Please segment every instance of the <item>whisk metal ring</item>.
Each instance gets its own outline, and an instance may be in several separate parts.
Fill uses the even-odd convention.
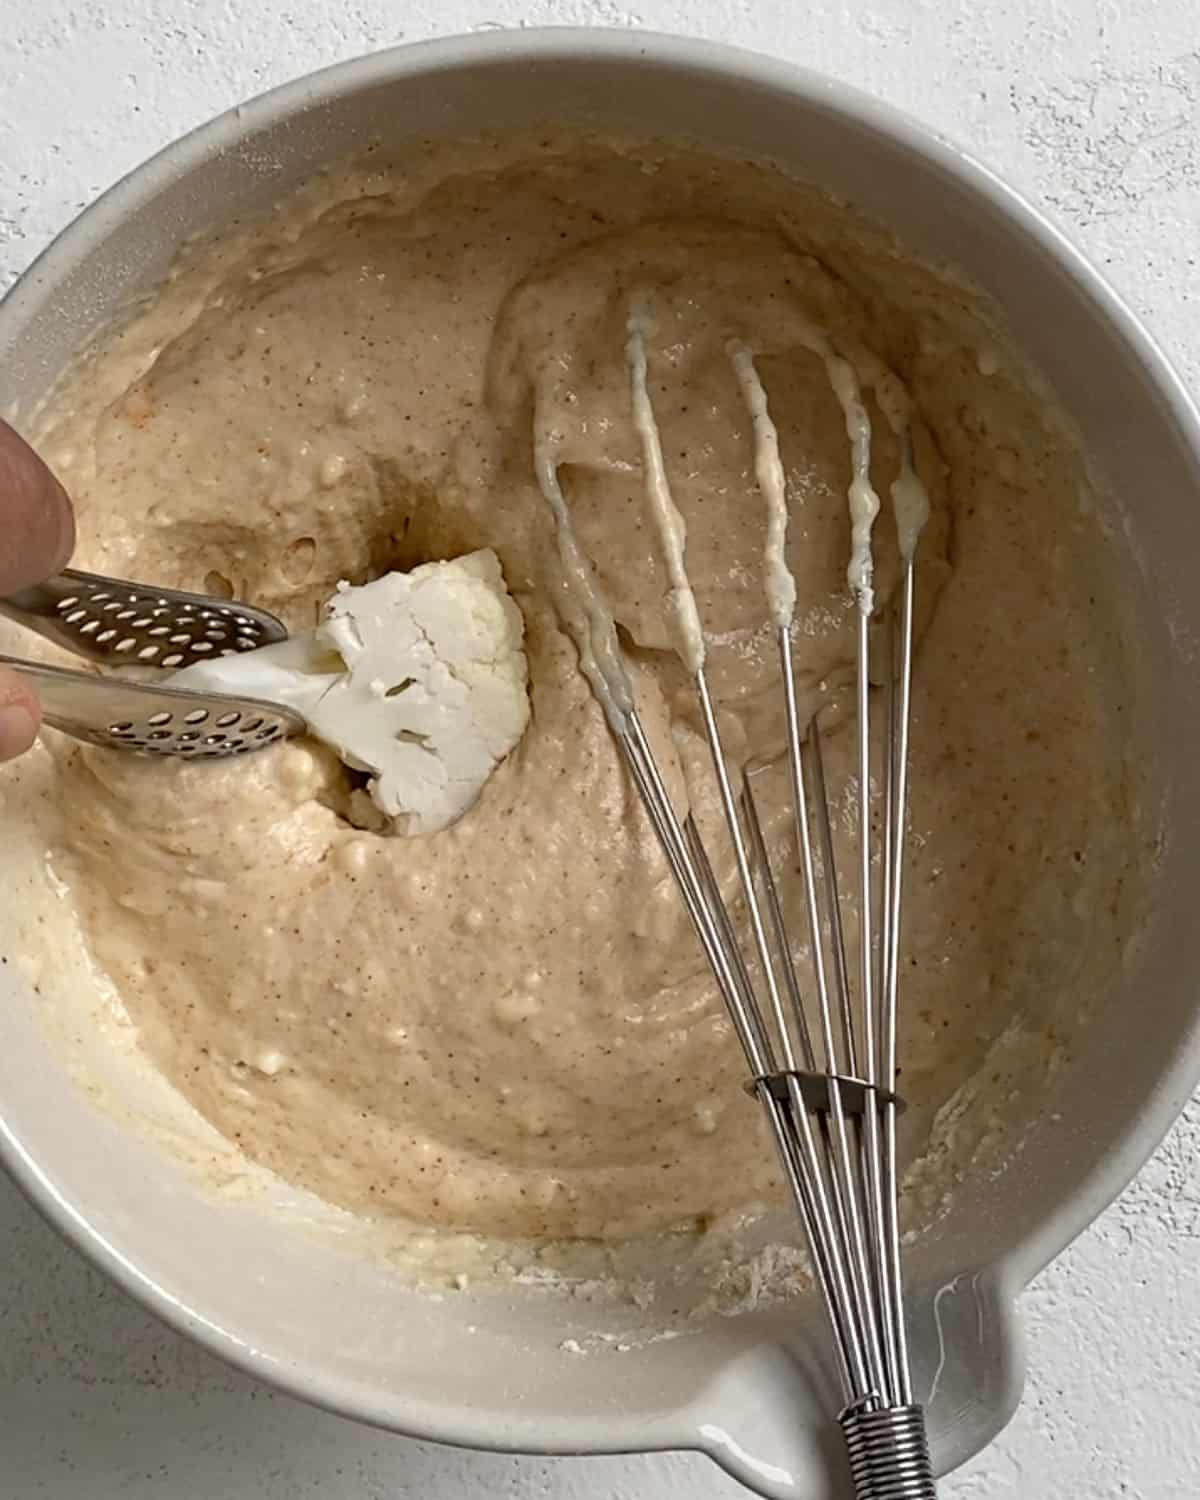
[[[864,1115],[870,1107],[893,1105],[899,1114],[903,1114],[906,1107],[904,1100],[899,1096],[851,1075],[818,1073],[799,1070],[783,1069],[749,1078],[744,1084],[745,1092],[757,1097],[761,1089],[767,1089],[779,1103],[788,1104],[791,1098],[789,1079],[797,1079],[807,1107],[816,1115],[828,1115],[832,1109],[830,1097],[831,1085],[837,1083],[843,1112],[847,1115]]]

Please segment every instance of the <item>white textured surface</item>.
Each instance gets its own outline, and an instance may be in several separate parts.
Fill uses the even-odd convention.
[[[0,0],[0,290],[96,192],[173,136],[244,97],[310,68],[394,42],[500,24],[593,23],[685,31],[759,47],[857,83],[950,133],[1056,212],[1151,326],[1193,385],[1200,384],[1200,319],[1192,289],[1200,236],[1200,15],[1193,0],[1010,0],[1006,7],[969,0],[690,0],[445,0],[348,0],[340,5],[266,0]],[[261,1500],[501,1497],[732,1500],[740,1491],[700,1457],[529,1461],[461,1453],[379,1436],[275,1396],[168,1334],[91,1272],[0,1183],[0,1491],[14,1499]],[[1200,1105],[1196,1103],[1134,1187],[1026,1296],[1030,1378],[1024,1407],[1000,1442],[944,1486],[946,1500],[1150,1497],[1179,1500],[1200,1494]]]

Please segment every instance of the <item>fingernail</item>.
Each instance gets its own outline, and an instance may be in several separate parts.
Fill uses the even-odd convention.
[[[57,510],[59,534],[56,561],[59,568],[65,567],[70,560],[74,549],[76,538],[76,531],[73,508],[65,490],[55,481],[60,501]]]
[[[37,726],[33,715],[21,704],[11,704],[0,708],[0,762],[11,759],[22,754],[33,745],[37,733]]]

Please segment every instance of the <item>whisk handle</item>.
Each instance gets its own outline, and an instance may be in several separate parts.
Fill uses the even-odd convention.
[[[840,1422],[847,1446],[855,1500],[936,1500],[936,1490],[927,1441],[923,1408],[916,1405],[871,1410],[849,1409],[841,1415]]]

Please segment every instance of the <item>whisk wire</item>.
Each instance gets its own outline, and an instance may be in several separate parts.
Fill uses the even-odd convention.
[[[845,1055],[845,1072],[854,1077],[862,1076],[859,1066],[845,936],[838,891],[837,867],[833,844],[832,827],[827,795],[822,795],[815,799],[816,836],[822,870],[825,916],[829,931],[831,955]],[[811,763],[809,782],[813,787],[826,788],[820,725],[814,718],[794,755],[802,762],[806,754]],[[842,1071],[836,1049],[831,1041],[825,1064],[831,1073]]]
[[[837,1071],[833,1045],[833,1027],[828,972],[822,935],[814,844],[808,809],[807,779],[793,664],[791,637],[788,629],[780,628],[777,636],[785,703],[786,727],[794,829],[799,854],[818,1011],[827,1072]],[[847,995],[842,1020],[845,1036],[850,1037]],[[853,1072],[852,1049],[848,1040],[849,1071]],[[816,1063],[811,1061],[809,1068],[815,1071]]]
[[[721,991],[751,1070],[754,1089],[763,1104],[787,1184],[800,1213],[811,1248],[816,1277],[835,1337],[834,1342],[843,1392],[849,1402],[867,1381],[853,1302],[842,1259],[837,1253],[839,1240],[822,1156],[816,1145],[812,1123],[795,1073],[787,1073],[787,1108],[776,1098],[770,1082],[779,1076],[769,1036],[765,1032],[728,915],[704,848],[689,818],[692,840],[677,817],[635,710],[613,727],[650,820],[661,842]]]
[[[753,789],[751,773],[747,770],[742,775],[742,801],[755,868],[766,902],[776,957],[787,992],[791,1018],[795,1025],[805,1072],[814,1073],[817,1069],[817,1061],[807,1015],[794,964],[791,960],[791,942],[777,883],[772,872],[758,808]],[[796,1068],[794,1053],[789,1050],[785,1054],[785,1064],[790,1071]]]
[[[886,946],[881,927],[878,951],[881,957],[877,972],[875,944],[872,803],[871,670],[871,614],[866,600],[860,595],[857,612],[856,717],[857,739],[857,796],[860,920],[859,945],[859,998],[862,1017],[863,1077],[880,1098],[883,1031],[883,986],[875,981],[884,974]],[[889,1266],[884,1156],[881,1111],[872,1106],[861,1117],[861,1156],[864,1173],[869,1227],[875,1253],[872,1264],[882,1335],[883,1368],[880,1389],[894,1402],[900,1381],[895,1333],[896,1314]],[[893,715],[884,714],[884,786],[891,783]],[[882,893],[880,916],[890,909],[890,884]],[[892,845],[891,818],[885,818],[883,845]]]
[[[786,1069],[795,1070],[795,1057],[782,992],[774,967],[762,912],[755,888],[747,842],[745,838],[706,674],[702,668],[693,675],[701,709],[702,719],[716,778],[725,821],[734,852],[741,889],[757,955]]]
[[[856,722],[857,734],[857,797],[860,921],[859,948],[859,998],[862,1015],[863,1077],[871,1086],[878,1086],[878,1032],[875,1020],[874,952],[872,947],[873,905],[871,802],[872,765],[871,744],[870,657],[870,612],[861,598],[857,604]]]
[[[868,1252],[850,1132],[838,1077],[832,1073],[828,1098],[833,1170],[828,1176],[838,1236],[844,1251],[850,1300],[844,1314],[855,1335],[855,1358],[861,1352],[866,1386],[882,1391],[883,1359],[878,1297]],[[702,667],[693,675],[727,829],[735,856],[740,884],[786,1074],[795,1093],[792,1111],[804,1116],[804,1128],[810,1128],[805,1101],[794,1075],[796,1060],[791,1027],[784,1003],[784,986],[776,972],[761,906],[756,892],[750,856],[706,675]],[[790,969],[793,960],[785,942],[781,960]],[[805,1142],[809,1165],[820,1170],[820,1157],[809,1153]],[[800,995],[793,973],[789,992]],[[865,1118],[878,1124],[871,1110]]]
[[[897,1041],[899,946],[903,867],[902,850],[907,814],[907,788],[911,699],[913,620],[915,597],[915,571],[910,557],[905,563],[900,588],[899,627],[893,610],[890,654],[887,754],[888,785],[886,834],[888,883],[884,951],[884,978],[882,1020],[884,1167],[885,1261],[891,1304],[896,1379],[894,1397],[903,1406],[913,1399],[906,1330],[902,1306],[902,1276],[898,1209],[897,1112],[895,1097],[898,1083]]]
[[[690,813],[682,825],[686,847],[697,868],[704,891],[712,905],[722,933],[729,947],[729,955],[743,989],[743,995],[753,998],[753,986],[732,921],[728,908],[723,898],[709,859],[708,853],[693,817]],[[771,1056],[771,1039],[763,1026],[756,1006],[750,1005],[750,1014],[761,1033],[764,1052]]]
[[[830,1324],[843,1398],[842,1423],[857,1500],[931,1500],[935,1493],[920,1406],[913,1405],[903,1311],[897,1191],[897,1006],[901,880],[906,805],[914,582],[912,554],[920,527],[920,488],[905,435],[901,475],[893,487],[899,536],[902,499],[908,503],[897,621],[885,619],[887,694],[881,717],[882,760],[879,778],[873,777],[871,657],[874,613],[869,532],[879,505],[869,482],[870,420],[853,367],[830,347],[821,346],[828,374],[845,411],[854,467],[851,495],[856,646],[853,820],[858,856],[851,883],[861,908],[853,981],[818,722],[801,725],[792,648],[795,584],[784,557],[788,502],[776,431],[751,352],[735,342],[728,348],[756,433],[756,475],[768,509],[765,588],[776,630],[786,709],[786,753],[815,999],[800,981],[783,893],[774,873],[750,767],[743,767],[737,793],[705,667],[706,642],[686,567],[687,526],[673,499],[648,384],[645,338],[653,323],[641,298],[629,314],[627,352],[634,418],[669,584],[666,601],[673,641],[695,689],[742,903],[737,924],[694,817],[680,818],[666,791],[635,707],[611,708],[609,717],[707,956],[750,1068],[749,1089],[761,1102],[783,1174],[807,1236],[813,1269]],[[874,829],[877,783],[882,789],[882,827]],[[750,942],[738,937],[743,918]]]
[[[774,1060],[770,1041],[764,1030],[740,958],[731,959],[738,949],[728,941],[727,928],[717,914],[721,904],[712,902],[688,850],[686,841],[637,713],[629,713],[618,728],[618,739],[643,803],[660,842],[727,1007],[753,1076],[772,1071]]]
[[[863,1395],[865,1387],[880,1388],[880,1330],[877,1317],[872,1273],[864,1233],[864,1217],[855,1169],[856,1143],[852,1143],[842,1081],[837,1072],[826,1070],[824,1103],[818,1117],[826,1154],[817,1160],[827,1184],[835,1217],[838,1248],[849,1270],[848,1283],[853,1301],[845,1314],[864,1359],[863,1381],[852,1394]],[[768,910],[778,922],[777,951],[787,994],[795,1001],[795,1027],[804,1036],[808,1035],[807,1021],[775,881],[768,868],[763,881],[769,894]],[[765,843],[749,779],[744,777],[743,807],[751,834],[751,846],[765,858]],[[794,1057],[785,1051],[784,1076],[795,1107],[807,1118],[810,1105],[804,1096],[802,1080],[796,1074]],[[828,1013],[824,1018],[827,1047],[832,1045]],[[807,809],[801,820],[807,828]]]

